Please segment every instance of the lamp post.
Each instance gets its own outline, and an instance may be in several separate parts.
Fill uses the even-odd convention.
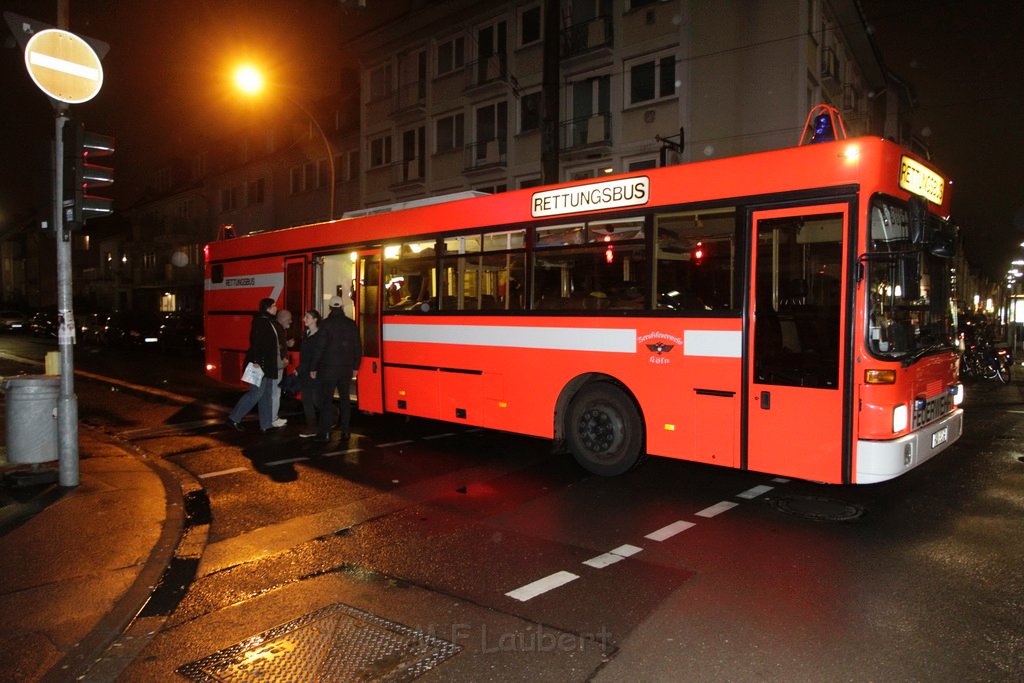
[[[328,221],[334,221],[336,171],[334,154],[332,146],[323,129],[311,112],[299,102],[285,93],[277,91],[278,95],[301,111],[310,121],[318,133],[325,147],[330,173]],[[235,70],[234,81],[237,88],[248,95],[255,95],[263,91],[264,81],[261,73],[254,67],[246,65]]]

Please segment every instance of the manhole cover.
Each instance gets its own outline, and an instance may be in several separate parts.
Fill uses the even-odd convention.
[[[798,517],[819,521],[847,521],[861,518],[865,512],[864,508],[858,505],[839,500],[822,497],[799,496],[775,497],[771,504],[781,511]]]
[[[179,668],[178,672],[192,680],[210,683],[227,681],[268,683],[278,681],[385,681],[392,682],[411,681],[462,650],[461,646],[339,603],[325,607]]]

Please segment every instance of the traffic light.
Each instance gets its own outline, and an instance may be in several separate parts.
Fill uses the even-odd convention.
[[[91,163],[95,159],[113,154],[115,147],[113,137],[85,131],[81,123],[70,121],[65,123],[63,138],[65,155],[64,192],[64,214],[66,226],[79,229],[83,223],[91,218],[111,215],[113,199],[92,194],[93,189],[111,185],[114,180],[113,168]]]
[[[699,266],[703,264],[706,253],[706,251],[701,241],[698,241],[691,253],[691,261],[695,266]]]

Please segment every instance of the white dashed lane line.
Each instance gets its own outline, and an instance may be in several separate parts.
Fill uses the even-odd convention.
[[[524,602],[544,593],[559,587],[579,577],[569,572],[561,571],[506,593],[508,597]],[[643,548],[629,544],[625,544],[608,552],[585,561],[581,563],[596,569],[602,569],[641,552]],[[679,520],[643,536],[648,540],[662,542],[682,532],[695,526],[694,522]],[[698,517],[711,518],[738,506],[738,502],[724,500],[694,513]],[[752,500],[772,490],[774,486],[764,485],[757,485],[734,496],[746,500]],[[773,483],[788,483],[788,479],[779,477],[772,479]]]
[[[760,485],[752,488],[737,495],[736,497],[747,500],[751,500],[773,489],[774,487],[766,485]]]
[[[695,513],[695,516],[707,518],[711,518],[726,511],[738,506],[738,503],[730,501],[722,501]]]
[[[274,466],[299,462],[306,461],[310,460],[308,456],[303,456],[301,457],[291,458],[267,462],[262,464],[265,466]]]
[[[524,602],[579,578],[579,576],[566,571],[560,571],[504,594],[507,596],[519,601]]]
[[[245,467],[238,467],[234,468],[201,474],[197,475],[201,479],[205,479],[227,475],[236,473],[249,471],[249,468]]]
[[[377,444],[376,448],[385,448],[415,443],[415,440],[409,439],[400,441]]]
[[[452,432],[443,433],[434,435],[424,436],[422,440],[432,440],[446,438],[456,436],[456,434]]]
[[[645,538],[655,541],[660,542],[664,541],[694,526],[695,523],[680,520],[673,523],[646,535]]]
[[[625,544],[621,546],[601,555],[590,559],[583,562],[583,564],[599,569],[613,564],[642,551],[642,548],[628,544]]]

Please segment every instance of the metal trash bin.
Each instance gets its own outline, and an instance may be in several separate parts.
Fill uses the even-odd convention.
[[[14,464],[36,464],[58,460],[57,403],[60,391],[60,378],[46,375],[24,375],[7,378],[4,386],[6,394],[6,434],[8,462]]]

